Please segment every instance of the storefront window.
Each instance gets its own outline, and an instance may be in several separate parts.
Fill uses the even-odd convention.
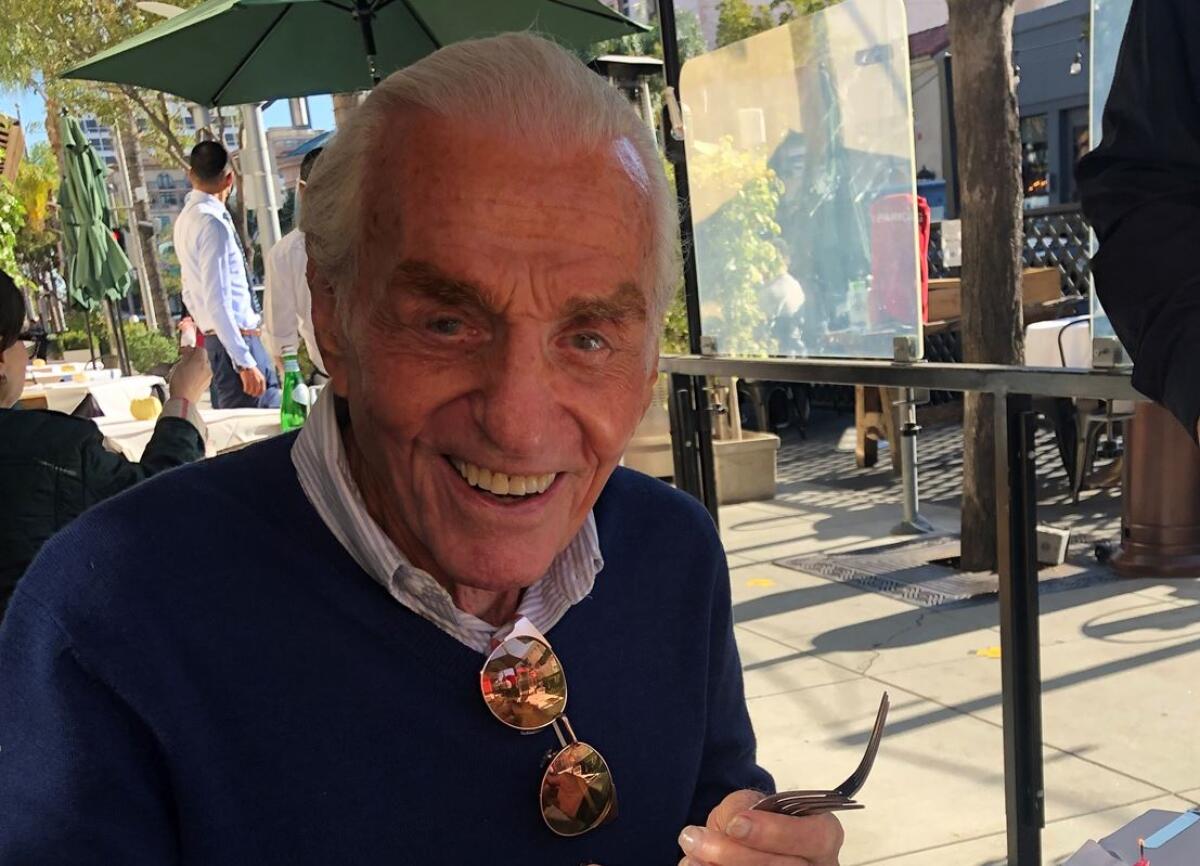
[[[1049,142],[1048,143],[1046,114],[1021,118],[1020,131],[1022,150],[1022,178],[1025,196],[1025,209],[1047,206],[1050,202],[1050,193]]]

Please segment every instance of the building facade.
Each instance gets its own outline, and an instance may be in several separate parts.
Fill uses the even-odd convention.
[[[0,178],[10,181],[15,182],[20,164],[25,154],[24,137],[23,130],[19,120],[0,114]]]

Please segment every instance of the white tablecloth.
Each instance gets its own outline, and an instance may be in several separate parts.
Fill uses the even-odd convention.
[[[94,362],[89,361],[81,362],[63,362],[48,364],[40,366],[26,365],[27,378],[30,378],[30,374],[35,374],[60,377],[69,376],[74,372],[95,371],[105,371],[103,362],[98,359]],[[117,375],[120,376],[120,371],[116,370]]]
[[[77,376],[82,376],[88,381],[107,381],[122,378],[122,372],[118,369],[83,369],[77,365],[75,371],[63,370],[62,367],[71,365],[52,365],[38,368],[26,367],[26,383],[41,385],[73,380]]]
[[[1092,336],[1088,316],[1077,316],[1034,323],[1026,328],[1025,360],[1027,366],[1078,369],[1092,369]],[[1127,401],[1114,401],[1111,405],[1112,413],[1119,415],[1133,413],[1134,403]]]
[[[1087,315],[1032,323],[1026,329],[1025,361],[1027,366],[1036,367],[1071,368],[1091,369],[1092,363],[1091,331]]]
[[[280,413],[278,409],[228,409],[224,410],[202,409],[201,415],[207,425],[209,434],[207,456],[213,456],[224,451],[233,450],[250,443],[280,434]],[[138,461],[150,439],[156,422],[105,418],[94,419],[111,446],[133,461]]]
[[[89,393],[96,401],[107,419],[132,419],[130,404],[133,399],[150,396],[153,385],[165,386],[165,379],[155,376],[132,376],[113,380],[99,380],[80,383],[74,382],[59,382],[29,387],[22,393],[22,398],[45,396],[48,409],[68,413],[72,412]]]

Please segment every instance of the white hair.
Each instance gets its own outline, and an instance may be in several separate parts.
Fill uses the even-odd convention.
[[[646,191],[650,231],[649,248],[651,280],[648,314],[656,332],[678,284],[678,221],[674,195],[669,189],[653,135],[625,98],[613,87],[556,44],[527,32],[454,43],[389,76],[356,108],[323,153],[307,183],[300,222],[309,255],[319,273],[339,292],[339,312],[348,307],[340,298],[359,278],[365,195],[372,161],[384,148],[398,145],[381,140],[398,113],[418,108],[489,131],[502,140],[526,142],[564,154],[613,147],[633,180]]]

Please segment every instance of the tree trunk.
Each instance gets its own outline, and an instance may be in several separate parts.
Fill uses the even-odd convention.
[[[50,92],[45,95],[47,138],[58,165],[60,182],[66,175],[64,155],[59,127],[60,107],[58,101]],[[66,331],[66,314],[62,300],[59,296],[56,283],[50,278],[53,317],[55,321],[55,332]],[[58,239],[55,246],[60,269],[60,274],[65,282],[67,278],[69,266],[60,230]]]
[[[46,305],[49,315],[49,323],[47,323],[47,330],[53,333],[58,333],[65,330],[65,319],[61,302],[56,290],[52,269],[47,266],[39,275],[39,282],[42,294],[46,300]]]
[[[139,225],[134,225],[135,236],[128,241],[139,244],[145,273],[140,275],[144,282],[142,289],[143,305],[150,304],[157,327],[165,336],[172,337],[174,333],[174,325],[168,304],[167,293],[163,287],[154,235],[142,232]],[[147,197],[139,197],[138,191],[145,186],[142,151],[132,112],[127,109],[120,120],[120,137],[128,174],[128,182],[132,193],[132,208],[136,224],[151,222]]]
[[[953,68],[953,95],[957,119],[962,231],[962,333],[964,360],[969,363],[1022,364],[1024,347],[1020,282],[1023,233],[1019,130],[1012,56],[1013,0],[949,0],[949,29]],[[993,398],[969,393],[964,400],[964,468],[962,514],[962,566],[964,570],[993,570],[997,562]]]
[[[336,127],[341,128],[350,114],[362,101],[365,96],[365,92],[348,92],[332,94],[333,113]]]

